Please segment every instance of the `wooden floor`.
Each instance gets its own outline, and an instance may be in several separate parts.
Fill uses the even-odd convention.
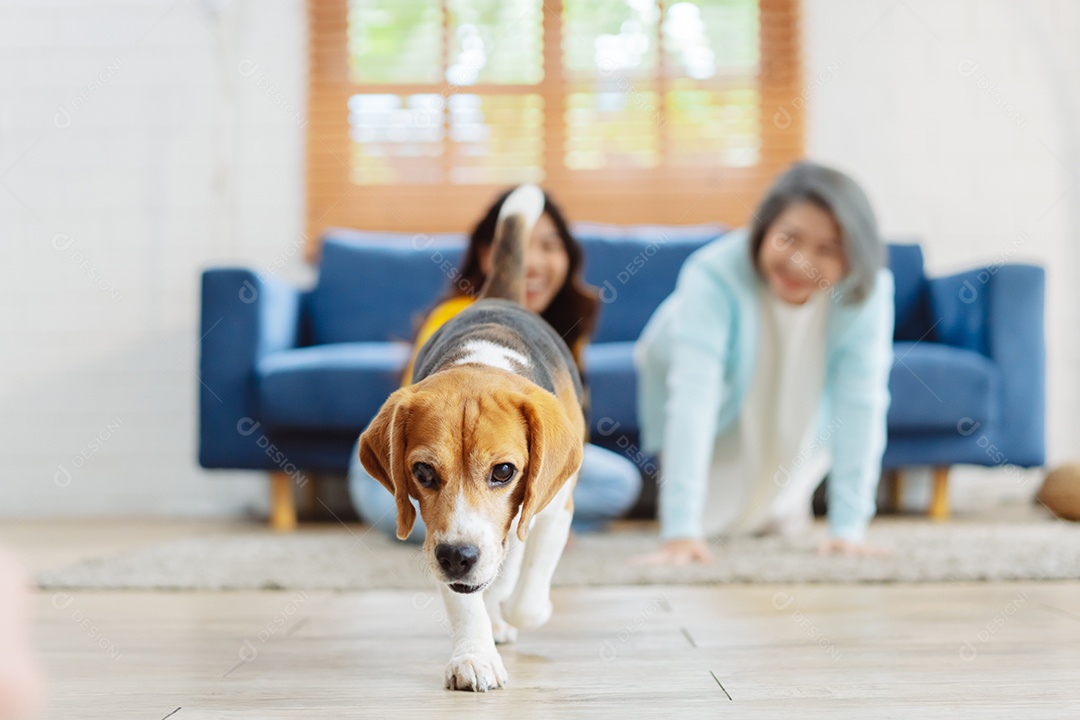
[[[1080,717],[1080,582],[983,584],[637,587],[556,590],[554,620],[502,649],[511,687],[482,695],[442,690],[442,672],[450,649],[436,592],[109,592],[39,593],[36,641],[51,684],[49,718],[253,718],[594,718],[773,718]],[[71,524],[27,523],[4,539],[34,570],[58,565],[86,552],[91,540],[73,548]],[[82,526],[77,534],[111,548],[191,534],[192,525],[154,522]],[[229,532],[233,525],[197,525],[201,532]]]

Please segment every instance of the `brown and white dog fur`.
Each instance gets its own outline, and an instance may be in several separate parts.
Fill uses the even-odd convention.
[[[582,456],[585,433],[580,379],[570,350],[545,321],[522,307],[525,243],[543,208],[543,194],[534,186],[522,186],[504,202],[492,254],[493,269],[477,301],[442,326],[422,348],[414,364],[414,384],[395,391],[360,438],[360,461],[396,498],[398,538],[408,538],[415,521],[414,497],[427,529],[422,552],[437,579],[452,627],[453,649],[445,674],[446,688],[480,691],[504,687],[508,676],[495,644],[515,641],[517,629],[542,626],[551,617],[550,583],[568,536],[573,509],[572,494]]]

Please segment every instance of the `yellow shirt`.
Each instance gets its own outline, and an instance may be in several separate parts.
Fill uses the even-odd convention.
[[[475,298],[468,296],[461,296],[444,301],[434,308],[425,320],[418,333],[409,363],[403,375],[403,387],[411,384],[414,363],[420,350],[432,335],[444,324],[474,302]],[[572,349],[572,353],[580,369],[585,341],[584,335],[578,341]]]

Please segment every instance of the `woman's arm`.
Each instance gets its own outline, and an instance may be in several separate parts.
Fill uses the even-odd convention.
[[[723,282],[699,262],[690,259],[680,274],[677,288],[678,304],[671,322],[669,368],[667,375],[667,395],[659,488],[659,513],[662,539],[702,538],[702,518],[719,408],[727,393],[723,381],[733,319],[734,302]]]
[[[840,341],[829,363],[829,387],[833,422],[838,426],[832,437],[832,464],[828,485],[828,519],[830,536],[835,539],[862,542],[867,526],[875,511],[876,492],[886,440],[886,418],[890,400],[888,382],[893,360],[892,344],[894,321],[893,278],[889,270],[881,270],[871,294],[858,310],[851,326]]]

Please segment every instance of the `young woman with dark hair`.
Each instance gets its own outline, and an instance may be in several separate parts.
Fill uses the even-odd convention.
[[[535,262],[527,269],[526,286],[526,307],[542,316],[563,338],[574,353],[580,367],[584,369],[578,351],[582,350],[595,325],[599,304],[596,291],[585,284],[582,277],[583,257],[581,246],[572,235],[560,208],[545,192],[545,209],[532,234],[530,246]],[[489,269],[489,258],[499,213],[511,189],[500,195],[473,231],[463,260],[459,282],[454,283],[444,300],[474,296],[482,285]]]

